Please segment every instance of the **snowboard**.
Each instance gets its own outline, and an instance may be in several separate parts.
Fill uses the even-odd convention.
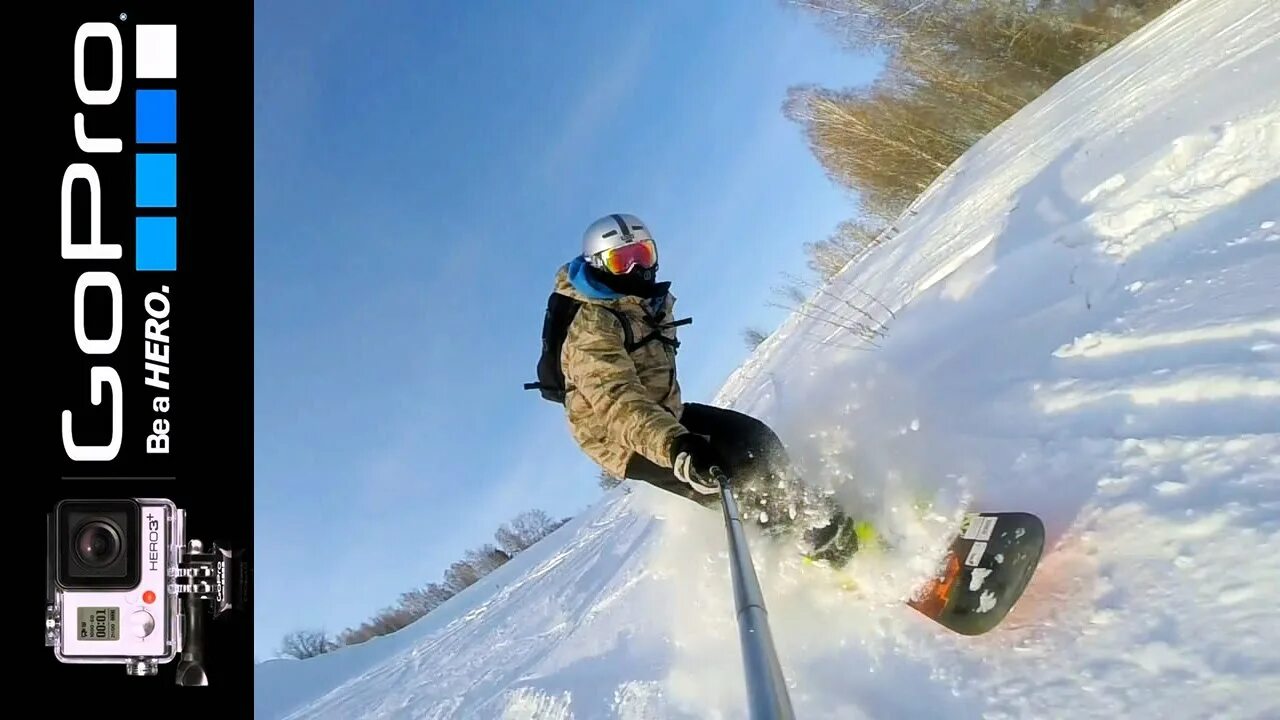
[[[938,572],[907,602],[908,606],[942,626],[958,634],[969,636],[981,635],[997,627],[1021,597],[1038,566],[1044,548],[1045,534],[1043,523],[1036,515],[1024,512],[979,512],[967,514],[963,519],[959,532],[945,553]]]
[[[923,584],[906,603],[910,608],[955,633],[970,636],[980,635],[997,627],[1023,594],[1039,563],[1045,542],[1043,522],[1035,515],[1023,512],[974,512],[964,515],[956,535],[943,555],[936,574]],[[868,523],[857,527],[862,553],[883,550],[887,547]],[[842,590],[857,593],[857,585],[837,571]]]

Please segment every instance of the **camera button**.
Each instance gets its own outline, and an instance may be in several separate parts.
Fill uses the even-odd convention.
[[[155,625],[154,619],[150,613],[144,610],[137,610],[130,616],[129,625],[132,633],[139,638],[146,638],[154,631]]]

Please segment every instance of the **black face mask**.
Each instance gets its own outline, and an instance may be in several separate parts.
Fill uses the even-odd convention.
[[[610,289],[621,294],[645,298],[651,298],[661,294],[666,289],[656,281],[658,267],[655,263],[654,267],[646,268],[636,267],[626,274],[616,275],[590,267],[586,268],[593,278]]]

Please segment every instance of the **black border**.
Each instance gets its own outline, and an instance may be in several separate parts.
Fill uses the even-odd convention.
[[[11,438],[10,516],[18,518],[16,536],[37,538],[11,551],[10,585],[18,611],[10,614],[9,652],[21,669],[17,684],[19,707],[31,701],[56,717],[76,717],[81,712],[152,710],[192,717],[248,717],[253,711],[253,603],[205,624],[208,687],[178,687],[170,663],[155,677],[129,677],[122,666],[63,665],[44,644],[47,521],[59,500],[88,498],[169,497],[187,512],[188,536],[245,552],[251,564],[253,541],[253,132],[252,117],[253,3],[181,3],[122,0],[21,4],[11,9],[10,71],[17,80],[5,105],[19,128],[9,137],[20,163],[10,177],[19,194],[11,198],[10,229],[9,335],[5,347],[10,412],[20,435]],[[137,215],[168,213],[135,209],[132,196],[134,143],[133,91],[141,87],[174,87],[178,94],[178,143],[167,148],[178,155],[178,208],[178,264],[175,273],[139,273],[133,266],[133,221]],[[123,288],[123,322],[120,348],[104,361],[121,373],[125,402],[123,449],[114,462],[79,464],[68,459],[61,441],[61,411],[75,410],[77,432],[88,442],[107,437],[104,408],[88,404],[90,365],[105,360],[80,353],[73,334],[75,284],[82,271],[115,272]],[[102,181],[103,241],[122,243],[125,254],[119,261],[65,261],[60,254],[61,183],[68,163],[94,163]],[[168,455],[147,455],[144,441],[153,416],[147,402],[154,391],[142,385],[144,296],[158,284],[169,285],[172,449]],[[75,32],[82,22],[111,22],[119,26],[124,46],[121,98],[109,108],[84,107],[73,82]],[[173,81],[133,80],[133,27],[141,23],[178,25],[178,74]],[[124,140],[119,157],[89,156],[76,147],[74,113],[86,112],[89,136],[114,135]],[[91,334],[106,326],[105,293],[89,296],[88,319]],[[80,190],[73,218],[78,243],[87,238],[88,204]]]

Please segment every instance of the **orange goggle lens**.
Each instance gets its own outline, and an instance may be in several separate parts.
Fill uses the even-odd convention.
[[[623,274],[638,266],[647,268],[652,266],[656,263],[657,255],[656,248],[651,239],[639,242],[627,244],[604,251],[600,255],[601,264],[603,268],[614,274]]]

